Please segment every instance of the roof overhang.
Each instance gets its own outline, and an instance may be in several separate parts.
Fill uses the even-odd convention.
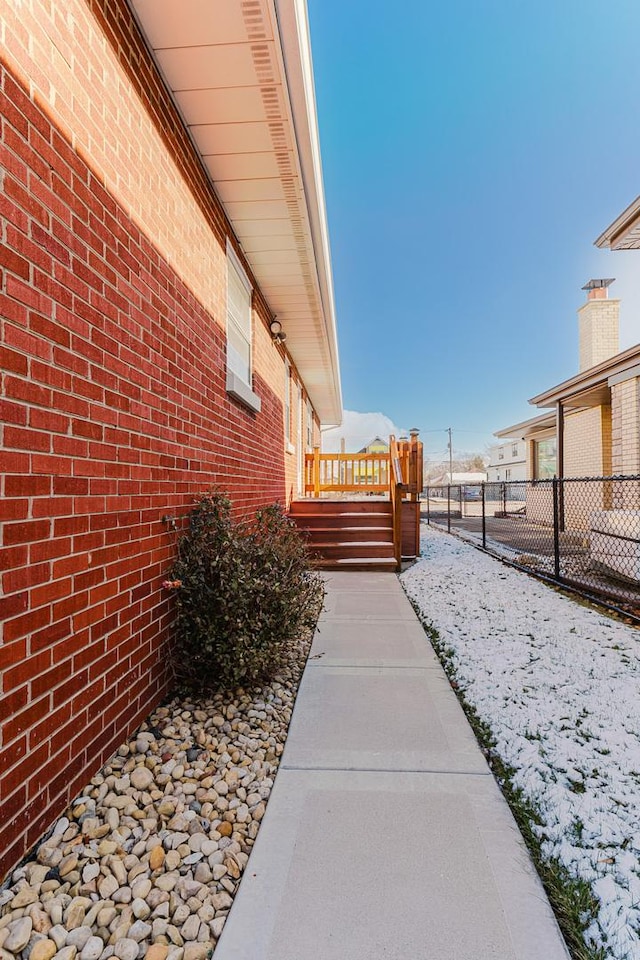
[[[609,248],[613,250],[640,249],[640,196],[631,203],[595,241],[595,245],[601,248]]]
[[[537,436],[548,432],[555,429],[556,422],[554,413],[546,413],[538,416],[505,428],[493,434],[500,439],[533,439]]]
[[[640,343],[632,347],[587,370],[531,399],[530,403],[539,407],[551,407],[560,402],[567,408],[586,408],[610,403],[610,381],[637,367],[640,362]]]
[[[325,209],[310,44],[305,0],[128,0],[262,292],[287,335],[287,346],[323,425],[338,424],[342,419],[342,401],[329,243]]]

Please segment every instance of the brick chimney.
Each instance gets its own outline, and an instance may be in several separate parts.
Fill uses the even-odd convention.
[[[605,361],[619,352],[619,299],[608,299],[608,288],[614,279],[592,279],[581,288],[587,291],[587,302],[578,309],[579,335],[580,373]]]

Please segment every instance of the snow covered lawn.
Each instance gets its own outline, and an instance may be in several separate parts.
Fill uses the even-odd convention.
[[[491,728],[501,760],[517,771],[513,783],[538,810],[543,824],[538,830],[544,856],[558,859],[574,877],[587,881],[599,903],[598,915],[586,931],[587,944],[605,949],[606,956],[620,960],[640,960],[640,631],[615,621],[562,596],[523,573],[511,569],[456,538],[427,527],[422,536],[422,559],[400,577],[407,593],[438,633],[443,646],[451,650],[457,684],[482,721]]]

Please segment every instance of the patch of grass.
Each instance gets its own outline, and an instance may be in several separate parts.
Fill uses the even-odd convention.
[[[574,839],[578,842],[581,840],[584,830],[584,823],[580,818],[576,818],[573,823],[571,828],[571,832]]]
[[[456,681],[455,652],[451,647],[445,645],[435,627],[424,618],[419,608],[412,602],[417,615],[438,656],[499,786],[514,816],[546,892],[573,960],[605,960],[606,956],[604,949],[588,946],[584,939],[584,932],[596,915],[598,902],[587,882],[571,876],[566,868],[556,860],[544,858],[541,851],[541,842],[534,829],[544,824],[535,807],[513,783],[516,770],[505,764],[496,751],[496,741],[489,726],[479,717],[475,709],[466,700]],[[573,829],[580,830],[582,825],[576,822]]]

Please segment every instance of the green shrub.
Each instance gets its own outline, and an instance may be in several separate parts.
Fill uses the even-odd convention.
[[[231,686],[270,679],[285,661],[292,641],[315,623],[323,593],[322,578],[310,571],[306,546],[300,534],[278,504],[259,510],[253,521],[233,522],[230,502],[226,495],[216,492],[202,496],[192,511],[189,532],[179,540],[177,560],[164,586],[175,590],[177,602],[177,634],[173,656],[174,670],[179,683],[193,690]]]

